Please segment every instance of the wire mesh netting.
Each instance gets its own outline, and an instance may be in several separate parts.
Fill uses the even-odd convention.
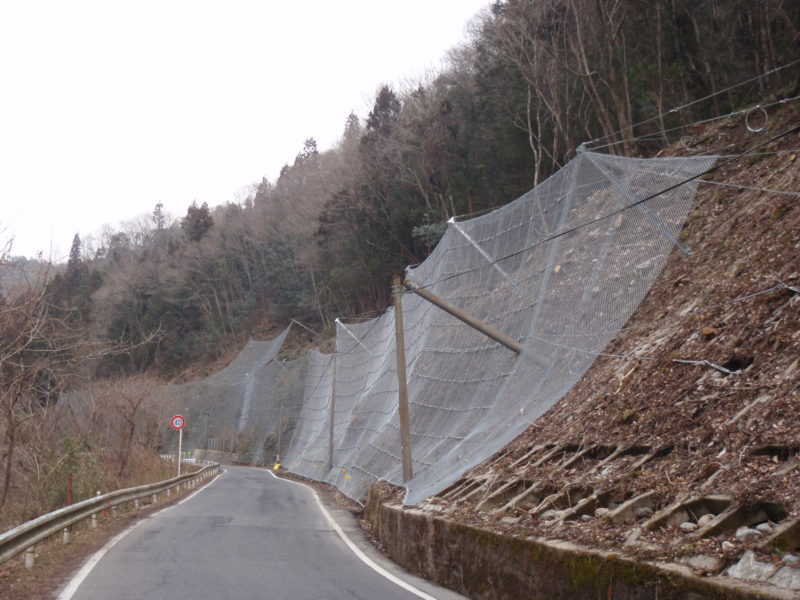
[[[263,342],[251,340],[229,366],[207,378],[180,385],[165,386],[161,391],[163,406],[171,411],[185,413],[187,424],[184,430],[185,449],[196,448],[234,453],[241,462],[264,465],[280,453],[278,446],[279,429],[283,423],[281,437],[288,443],[302,403],[305,359],[283,362],[275,359],[289,331],[287,327],[280,335],[271,340]],[[168,432],[165,446],[172,447],[177,443],[174,435]]]
[[[349,497],[360,501],[373,482],[384,479],[407,488],[405,502],[414,504],[448,486],[465,471],[501,449],[564,395],[577,381],[632,314],[656,278],[678,238],[696,190],[694,178],[711,167],[716,157],[633,159],[581,151],[566,167],[519,199],[485,216],[451,225],[428,260],[406,272],[407,278],[523,343],[522,353],[516,354],[414,294],[405,294],[403,304],[414,477],[403,485],[402,477],[393,309],[375,319],[357,324],[337,324],[336,355],[312,352],[292,367],[292,374],[264,348],[257,377],[248,374],[234,382],[233,370],[225,376],[223,386],[209,378],[197,386],[214,389],[214,394],[198,393],[216,426],[253,432],[253,439],[264,440],[275,432],[275,404],[294,407],[291,417],[285,415],[285,427],[294,429],[283,463],[300,475],[335,484]]]

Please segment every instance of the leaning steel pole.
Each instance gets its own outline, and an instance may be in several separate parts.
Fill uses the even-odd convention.
[[[521,353],[523,348],[522,344],[503,333],[491,325],[471,315],[465,311],[457,307],[410,280],[405,280],[402,285],[407,289],[416,294],[460,320],[471,327],[479,331],[517,354]]]

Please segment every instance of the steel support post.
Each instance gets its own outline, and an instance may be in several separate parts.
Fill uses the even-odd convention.
[[[331,391],[329,406],[328,440],[328,468],[333,469],[334,439],[335,411],[336,383],[336,353],[334,350],[333,359],[333,369]]]

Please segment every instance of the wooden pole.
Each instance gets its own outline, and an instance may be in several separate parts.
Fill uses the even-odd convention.
[[[336,353],[334,352],[332,360],[333,360],[333,373],[332,378],[329,417],[328,446],[328,468],[333,469],[334,439],[334,429],[335,421],[334,417],[335,409],[336,383]]]
[[[396,350],[397,370],[399,389],[399,411],[403,478],[404,482],[410,480],[413,476],[411,438],[410,434],[407,379],[404,334],[402,301],[403,289],[400,276],[395,276],[393,280],[393,291],[395,314]]]
[[[407,280],[402,283],[405,288],[423,298],[487,336],[513,351],[517,354],[521,353],[523,347],[520,343],[501,332],[491,325],[476,318],[426,289],[420,287],[412,281]]]

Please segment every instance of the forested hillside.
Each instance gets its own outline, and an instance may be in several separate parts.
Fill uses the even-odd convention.
[[[545,2],[498,1],[475,19],[466,41],[452,51],[438,73],[405,89],[380,88],[366,119],[342,115],[344,126],[340,144],[322,152],[311,137],[275,181],[262,180],[246,198],[211,208],[194,204],[173,223],[158,204],[151,215],[85,244],[76,236],[67,269],[51,281],[49,290],[57,305],[72,308],[100,339],[117,341],[134,349],[104,358],[100,370],[104,375],[156,368],[167,374],[241,344],[254,327],[283,326],[292,316],[326,328],[335,317],[353,317],[386,307],[391,274],[425,258],[442,234],[448,218],[479,213],[513,200],[567,161],[581,142],[625,155],[650,155],[688,132],[681,125],[797,94],[799,5],[788,0],[638,1],[549,0]],[[720,95],[721,90],[752,77],[750,82]]]

